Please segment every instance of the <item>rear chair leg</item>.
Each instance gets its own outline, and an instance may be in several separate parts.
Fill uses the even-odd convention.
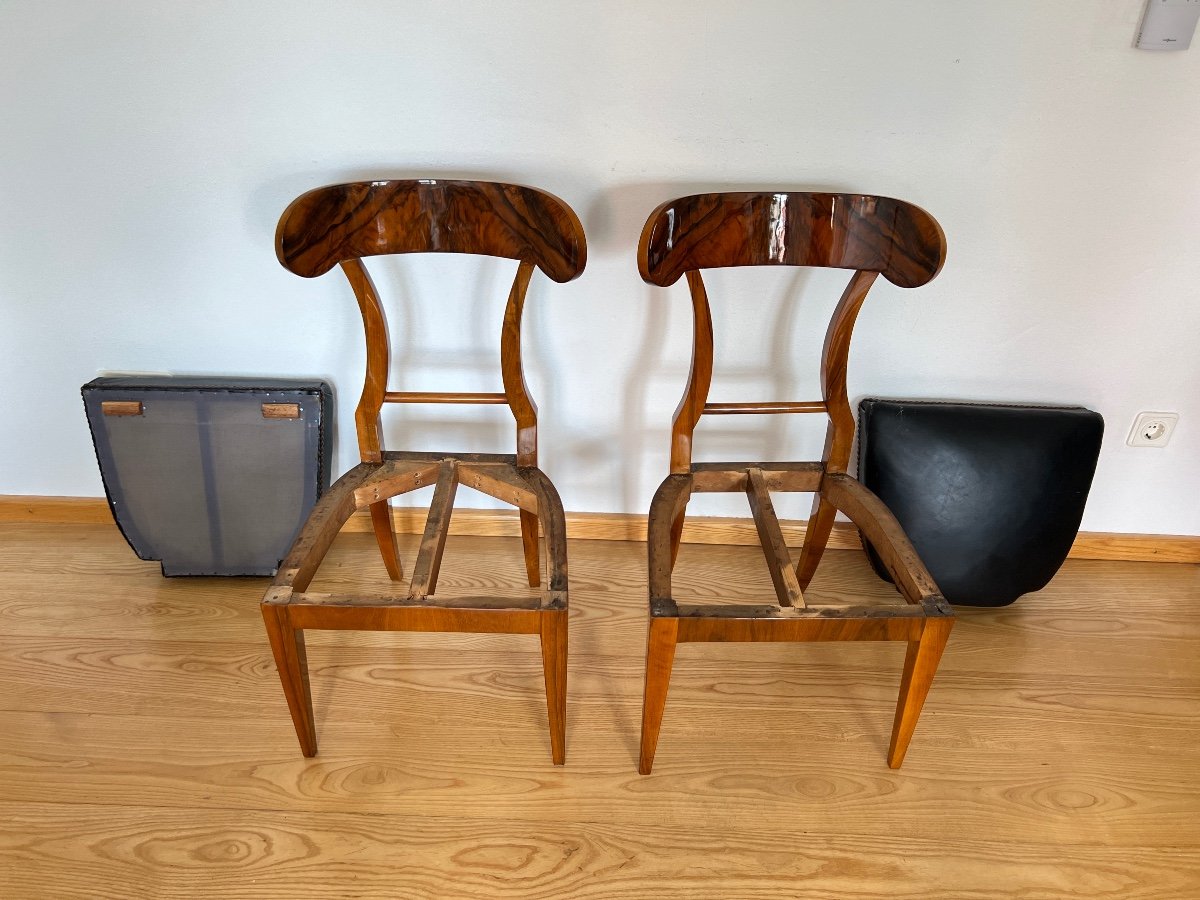
[[[815,499],[812,512],[805,531],[804,541],[796,568],[797,580],[802,591],[807,589],[818,568],[830,536],[836,515],[836,508],[819,495]]]
[[[540,633],[553,764],[562,766],[565,762],[566,706],[568,624],[568,610],[544,610],[540,616]]]
[[[540,566],[539,551],[538,518],[536,514],[523,509],[520,512],[521,534],[529,586],[535,588],[540,586]]]
[[[903,672],[897,708],[888,756],[888,765],[894,769],[901,766],[953,624],[953,618],[932,618],[927,620],[919,641],[909,641]]]
[[[646,775],[651,773],[667,697],[678,635],[678,619],[671,617],[652,617],[650,621],[647,651],[639,765],[639,774]]]
[[[676,518],[672,523],[670,534],[670,555],[672,572],[677,561],[686,514],[686,505],[680,511]]]
[[[374,531],[379,548],[390,579],[394,581],[403,581],[403,567],[398,546],[392,524],[389,505],[386,499],[370,505],[370,512]]]
[[[291,628],[287,606],[265,603],[260,606],[287,702],[304,757],[314,757],[317,751],[317,743],[303,631]]]

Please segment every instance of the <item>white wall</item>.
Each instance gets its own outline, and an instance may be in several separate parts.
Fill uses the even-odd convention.
[[[725,186],[851,190],[907,198],[934,213],[949,236],[949,263],[934,284],[908,292],[880,282],[859,321],[849,374],[853,394],[1082,403],[1103,413],[1109,428],[1084,527],[1096,531],[1200,533],[1200,352],[1200,252],[1200,51],[1155,54],[1130,48],[1143,0],[663,2],[213,2],[6,0],[0,6],[0,461],[0,494],[100,495],[101,489],[77,388],[102,370],[331,377],[340,391],[339,471],[356,461],[352,423],[363,358],[356,306],[337,272],[311,282],[287,274],[272,255],[274,223],[291,198],[316,185],[371,176],[460,176],[521,181],[553,191],[578,210],[589,238],[589,267],[580,280],[560,287],[539,276],[531,290],[526,329],[531,384],[543,411],[543,462],[571,510],[642,512],[665,470],[669,421],[686,375],[690,320],[685,289],[652,290],[637,278],[634,255],[641,222],[661,199]],[[399,389],[496,389],[500,314],[513,263],[441,257],[381,261],[373,267],[391,299]],[[798,270],[715,272],[710,280],[720,343],[712,399],[809,399],[817,395],[815,352],[845,273]],[[395,446],[504,451],[512,439],[506,411],[410,408],[386,411]],[[823,427],[815,417],[704,421],[697,458],[815,454]],[[1180,411],[1182,418],[1170,448],[1131,450],[1123,439],[1141,409]],[[705,497],[696,512],[744,514],[742,503]]]

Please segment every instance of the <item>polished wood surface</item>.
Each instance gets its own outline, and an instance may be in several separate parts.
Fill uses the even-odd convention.
[[[428,252],[479,254],[532,262],[554,281],[566,282],[580,275],[586,263],[586,245],[579,219],[567,204],[543,191],[519,185],[474,181],[429,179],[421,180],[385,180],[338,184],[311,190],[294,200],[283,213],[276,231],[276,255],[288,269],[307,278],[321,275],[341,263],[377,255]]]
[[[664,202],[651,213],[643,229],[638,252],[639,270],[644,280],[662,287],[672,284],[681,276],[696,270],[721,267],[775,265],[832,267],[878,272],[898,286],[910,288],[923,285],[936,276],[945,260],[945,240],[940,225],[925,211],[909,203],[891,198],[864,195],[802,192],[731,192],[693,195]]]
[[[535,267],[560,283],[578,277],[586,262],[586,241],[577,216],[564,202],[540,190],[511,184],[445,180],[392,180],[331,185],[304,193],[287,207],[277,227],[276,252],[282,265],[304,278],[319,276],[339,264],[350,283],[362,316],[366,346],[365,383],[354,415],[362,462],[378,463],[383,459],[382,406],[389,403],[507,404],[511,409],[517,426],[517,464],[537,466],[537,408],[526,385],[521,358],[521,325],[526,293]],[[505,310],[500,339],[503,392],[405,392],[388,390],[390,340],[386,315],[377,290],[361,258],[415,252],[451,252],[505,257],[520,260]],[[381,555],[392,581],[402,581],[403,575],[385,498],[369,510]],[[530,587],[538,586],[538,541],[535,517],[522,512],[523,547]]]
[[[521,358],[521,325],[527,288],[538,267],[556,281],[567,281],[581,273],[587,255],[581,225],[569,207],[546,193],[514,185],[457,181],[374,181],[330,186],[303,194],[285,210],[277,230],[277,254],[282,264],[297,274],[313,278],[340,264],[358,301],[366,342],[366,373],[355,419],[362,463],[339,479],[315,506],[262,602],[262,615],[303,755],[317,753],[316,730],[305,652],[304,629],[467,632],[538,634],[541,642],[553,761],[565,763],[565,733],[567,568],[564,513],[557,492],[537,467],[537,408],[526,385]],[[390,343],[384,308],[361,257],[416,252],[478,253],[520,260],[506,306],[500,338],[502,393],[418,392],[389,391]],[[527,582],[532,589],[542,587],[540,528],[545,534],[547,585],[536,601],[471,598],[459,604],[436,595],[457,489],[465,477],[469,486],[518,507]],[[404,570],[388,500],[433,484],[435,488],[407,595],[380,593],[359,597],[336,597],[310,592],[308,587],[337,533],[356,513],[366,509],[390,580],[401,581]],[[509,406],[516,423],[516,454],[434,454],[384,450],[380,416],[383,405],[389,403],[502,403]]]
[[[306,649],[322,755],[308,760],[296,754],[257,607],[264,579],[161,579],[156,564],[135,559],[113,525],[0,524],[0,897],[27,900],[246,898],[587,898],[697,900],[740,898],[999,900],[1013,897],[1142,900],[1200,897],[1200,750],[1200,624],[1191,613],[1200,594],[1200,566],[1070,560],[1047,588],[1006,609],[962,609],[904,769],[884,764],[904,647],[896,644],[680,643],[653,777],[635,775],[646,635],[644,546],[634,543],[574,540],[571,547],[570,766],[551,766],[541,655],[530,635],[310,632]],[[752,603],[773,591],[750,523],[750,547],[683,545],[674,578],[681,603]],[[516,530],[509,538],[449,537],[439,589],[453,596],[525,594]],[[861,552],[830,551],[805,596],[811,605],[898,604],[894,590],[874,576]],[[339,535],[311,588],[348,596],[390,587],[368,532]],[[421,539],[399,536],[409,568]]]
[[[945,260],[945,239],[939,224],[920,208],[890,198],[843,194],[758,192],[695,195],[665,202],[650,215],[643,229],[638,255],[639,272],[648,283],[666,287],[685,274],[693,307],[693,349],[689,377],[672,422],[670,472],[652,502],[647,527],[650,615],[639,773],[649,775],[661,725],[676,641],[909,641],[910,651],[903,673],[888,761],[901,765],[954,618],[891,513],[846,473],[856,428],[845,382],[852,331],[865,298],[880,274],[902,287],[918,287],[935,277]],[[822,401],[708,402],[714,355],[713,317],[700,269],[760,265],[839,267],[855,269],[828,324],[821,360]],[[730,615],[728,608],[698,606],[683,613],[672,597],[671,573],[681,548],[688,499],[693,492],[745,490],[778,604]],[[703,414],[782,414],[823,412],[828,418],[825,446],[820,463],[692,463],[694,430]],[[903,614],[865,610],[824,619],[825,610],[807,611],[804,596],[828,545],[838,510],[844,512],[876,548],[913,611]],[[799,559],[794,568],[770,494],[771,490],[812,491],[814,502]]]

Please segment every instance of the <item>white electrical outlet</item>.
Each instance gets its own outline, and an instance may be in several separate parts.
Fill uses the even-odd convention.
[[[1171,412],[1142,412],[1137,417],[1127,440],[1128,445],[1134,447],[1165,447],[1168,443],[1178,422],[1179,414]]]

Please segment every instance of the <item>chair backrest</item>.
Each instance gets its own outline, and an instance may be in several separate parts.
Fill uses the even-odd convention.
[[[317,277],[343,261],[377,255],[428,252],[479,254],[531,262],[556,282],[568,282],[582,273],[586,260],[586,245],[580,221],[571,208],[554,196],[534,188],[502,183],[450,180],[383,180],[332,185],[309,191],[292,202],[281,216],[276,235],[277,257],[292,272],[305,277]]]
[[[382,438],[379,416],[383,403],[461,403],[508,404],[517,423],[517,463],[536,466],[537,411],[524,379],[520,353],[521,321],[526,290],[535,266],[556,282],[568,282],[582,273],[586,260],[586,243],[578,216],[558,198],[533,188],[493,182],[426,180],[384,180],[333,185],[309,191],[292,202],[282,214],[276,233],[276,254],[285,268],[304,277],[317,277],[339,264],[352,285],[362,314],[367,344],[366,378],[355,416],[362,460],[373,463],[382,460]],[[505,312],[501,336],[502,393],[396,392],[387,390],[390,356],[386,318],[374,284],[361,260],[366,256],[421,252],[466,253],[520,260]]]
[[[661,286],[673,284],[686,271],[720,267],[774,265],[833,267],[878,272],[899,287],[915,287],[927,283],[939,272],[945,257],[945,239],[939,224],[925,211],[904,201],[867,195],[794,192],[739,192],[692,195],[663,203],[650,216],[642,232],[638,265],[644,281]]]
[[[693,430],[702,414],[827,413],[830,422],[823,462],[828,472],[845,472],[853,440],[854,424],[846,388],[846,369],[853,324],[869,289],[880,274],[900,287],[918,287],[935,278],[945,261],[945,234],[935,219],[920,208],[900,200],[869,195],[795,192],[736,192],[693,195],[665,202],[652,212],[643,228],[638,253],[639,272],[646,282],[666,287],[686,275],[693,303],[694,333],[692,364],[687,387],[672,423],[672,473],[690,472]],[[707,403],[713,360],[713,338],[710,309],[700,269],[763,265],[831,267],[856,270],[829,322],[823,351],[821,375],[823,398],[819,401],[789,402]]]

